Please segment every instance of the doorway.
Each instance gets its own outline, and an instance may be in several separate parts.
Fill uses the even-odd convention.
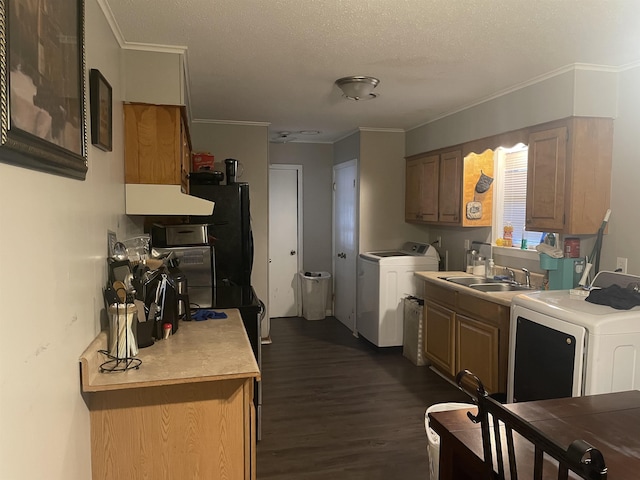
[[[301,316],[300,285],[298,274],[301,270],[302,248],[302,165],[286,165],[271,165],[269,171],[269,318]]]
[[[359,229],[358,214],[358,194],[359,186],[357,180],[357,159],[333,166],[333,241],[334,301],[334,316],[356,334],[356,277]]]

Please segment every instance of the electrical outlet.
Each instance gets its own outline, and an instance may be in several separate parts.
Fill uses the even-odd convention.
[[[465,250],[469,250],[470,248],[470,241],[469,239],[465,239],[464,242],[464,246]]]
[[[437,243],[438,247],[442,248],[442,240],[441,236],[437,236]]]
[[[627,265],[628,259],[623,257],[617,257],[616,262],[616,271],[620,270],[623,273],[627,273]]]

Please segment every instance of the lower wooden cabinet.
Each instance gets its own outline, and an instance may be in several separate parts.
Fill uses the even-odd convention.
[[[444,371],[451,375],[455,375],[454,343],[455,337],[455,312],[447,308],[425,300],[425,318],[427,323],[425,332],[429,334],[424,336],[424,353],[427,359]]]
[[[425,285],[424,328],[424,355],[436,369],[452,380],[460,370],[468,369],[481,379],[486,389],[492,393],[506,393],[508,359],[509,325],[510,308],[500,304],[438,285],[427,281]]]
[[[499,388],[498,382],[499,328],[463,315],[456,315],[455,357],[456,371],[468,369],[481,379],[486,389],[492,392],[497,392]]]

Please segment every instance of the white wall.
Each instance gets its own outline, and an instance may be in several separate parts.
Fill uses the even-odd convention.
[[[2,307],[2,346],[0,350],[0,477],[4,480],[62,480],[90,478],[90,445],[89,414],[80,392],[78,358],[100,330],[100,316],[103,309],[102,286],[106,281],[107,229],[115,230],[120,240],[140,230],[124,216],[122,94],[119,48],[96,0],[86,0],[86,49],[87,69],[98,68],[112,86],[114,100],[113,153],[106,153],[89,146],[87,180],[79,181],[28,170],[0,163],[0,249],[3,253],[0,269],[0,303]]]
[[[614,123],[614,136],[611,207],[612,212],[607,235],[604,237],[601,260],[601,267],[614,270],[617,257],[628,257],[628,273],[640,276],[640,255],[639,251],[640,237],[640,161],[638,135],[638,127],[640,123],[640,66],[619,74],[619,91],[618,116]]]
[[[252,284],[258,296],[266,304],[268,300],[268,151],[269,145],[266,125],[254,125],[193,122],[191,126],[191,135],[193,151],[207,151],[214,155],[216,164],[215,168],[224,171],[224,159],[229,158],[237,159],[241,163],[242,175],[238,177],[238,181],[250,183],[250,192],[252,228],[254,237],[254,261],[252,275]]]
[[[364,252],[399,248],[406,241],[428,242],[428,227],[406,223],[404,219],[405,211],[405,198],[404,189],[405,183],[404,132],[361,129],[360,136],[359,189],[359,251]]]

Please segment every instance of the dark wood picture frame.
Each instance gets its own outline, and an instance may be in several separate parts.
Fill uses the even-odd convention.
[[[86,179],[87,165],[87,139],[84,31],[84,0],[42,0],[38,2],[27,0],[0,0],[0,162],[82,180]]]
[[[112,151],[112,89],[110,85],[98,69],[91,69],[89,78],[90,90],[90,107],[91,129],[91,140],[92,144],[104,151]]]

